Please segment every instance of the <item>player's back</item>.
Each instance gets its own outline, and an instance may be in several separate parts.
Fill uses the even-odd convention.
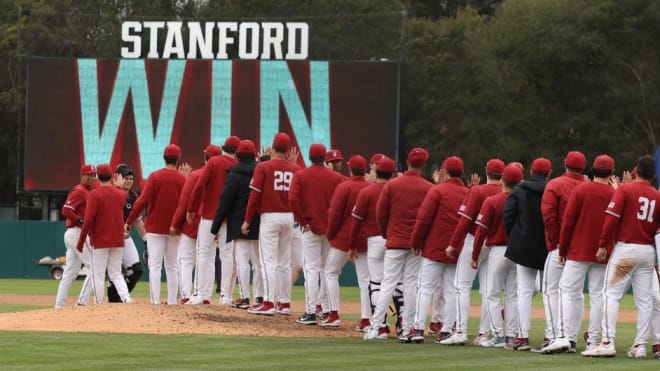
[[[251,189],[261,193],[260,203],[257,208],[260,213],[269,212],[291,212],[289,201],[289,192],[294,173],[298,171],[299,167],[291,161],[280,159],[271,159],[271,160],[259,163],[256,168],[250,186]]]

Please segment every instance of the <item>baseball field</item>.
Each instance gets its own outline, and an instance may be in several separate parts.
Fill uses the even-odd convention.
[[[434,344],[432,336],[423,344],[401,344],[394,339],[367,342],[353,329],[359,317],[359,294],[357,288],[342,288],[342,328],[333,330],[295,324],[295,318],[302,309],[303,289],[298,286],[294,287],[293,315],[266,317],[250,315],[243,310],[219,306],[216,301],[211,306],[155,306],[148,304],[146,283],[139,284],[134,292],[137,303],[133,305],[107,304],[98,306],[74,307],[75,297],[70,297],[66,308],[59,310],[52,309],[58,281],[2,279],[0,283],[0,368],[12,370],[47,369],[51,370],[92,369],[272,369],[276,370],[319,369],[467,369],[471,370],[490,369],[613,369],[658,370],[660,365],[652,356],[646,359],[628,359],[625,353],[634,338],[636,316],[632,297],[628,294],[622,303],[617,335],[617,357],[608,359],[583,358],[578,354],[547,355],[482,348],[470,345],[451,347]],[[541,296],[534,298],[533,345],[541,342],[543,325]],[[76,281],[70,293],[77,296],[82,281]],[[472,306],[478,305],[479,296],[473,291]],[[581,340],[578,344],[578,352],[585,348]],[[470,321],[470,330],[474,329],[475,321]]]

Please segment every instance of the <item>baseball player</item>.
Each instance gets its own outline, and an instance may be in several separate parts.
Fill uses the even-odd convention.
[[[605,264],[595,259],[598,248],[598,239],[605,217],[605,212],[615,190],[608,184],[614,169],[614,161],[610,156],[602,155],[595,158],[593,165],[594,182],[586,182],[576,186],[569,198],[561,225],[558,253],[560,264],[564,265],[559,285],[559,314],[559,336],[544,349],[546,353],[563,352],[576,347],[577,334],[580,328],[584,307],[583,289],[585,276],[588,276],[590,300],[590,309],[588,333],[586,348],[589,350],[595,347],[601,328],[603,300],[602,294],[605,275]]]
[[[220,156],[215,156],[206,163],[203,171],[194,187],[188,207],[187,219],[190,223],[201,207],[201,219],[199,223],[198,236],[197,270],[196,274],[197,294],[191,298],[189,304],[195,305],[210,302],[213,286],[214,262],[217,247],[220,247],[221,274],[220,289],[220,305],[230,305],[232,301],[233,286],[235,275],[233,249],[226,242],[226,224],[223,223],[217,236],[210,232],[212,223],[226,179],[228,169],[236,164],[235,152],[241,140],[235,136],[230,136],[225,141],[223,148],[224,154]]]
[[[563,264],[559,261],[558,246],[563,215],[571,193],[577,185],[583,183],[585,179],[582,173],[586,164],[585,155],[578,151],[570,151],[565,158],[565,174],[548,182],[542,198],[541,209],[545,227],[545,236],[548,253],[543,271],[543,297],[546,321],[546,337],[550,339],[549,346],[541,349],[541,353],[549,353],[548,348],[559,335],[559,282],[563,269]],[[575,347],[566,350],[575,353]]]
[[[230,304],[235,308],[246,309],[250,307],[249,291],[250,281],[250,262],[255,272],[253,289],[255,302],[259,302],[258,298],[263,298],[263,284],[260,276],[261,270],[258,248],[259,226],[259,215],[255,215],[250,223],[250,230],[247,235],[243,235],[240,229],[245,216],[246,208],[250,192],[249,183],[257,164],[255,158],[255,144],[249,140],[241,140],[238,146],[237,153],[238,163],[229,169],[220,200],[211,228],[211,234],[217,234],[226,219],[227,225],[227,232],[226,243],[233,246],[236,258],[239,287],[239,297]]]
[[[378,227],[376,217],[376,205],[379,196],[385,184],[391,178],[392,174],[395,170],[395,164],[393,160],[387,157],[383,157],[378,160],[375,176],[375,182],[361,190],[358,194],[355,204],[351,214],[353,218],[349,239],[349,246],[355,246],[361,233],[367,237],[367,259],[369,275],[369,293],[372,314],[379,300],[380,288],[383,277],[384,263],[384,259],[386,248],[385,241]],[[367,332],[370,325],[370,318],[362,318],[358,326],[356,326],[356,331],[363,332]]]
[[[633,182],[623,184],[617,188],[607,208],[605,219],[599,241],[599,248],[596,254],[598,261],[605,262],[610,255],[605,274],[603,333],[601,342],[597,347],[582,352],[582,356],[605,357],[612,357],[616,355],[615,343],[616,326],[619,304],[629,284],[632,283],[633,293],[638,312],[637,333],[634,343],[628,353],[636,357],[645,357],[647,338],[650,329],[654,304],[654,266],[656,262],[654,243],[654,236],[660,224],[660,208],[655,208],[660,200],[660,195],[651,183],[655,175],[655,164],[652,156],[646,155],[637,160],[637,176]]]
[[[382,158],[386,157],[385,155],[380,153],[376,153],[371,156],[369,164],[369,171],[366,175],[366,177],[367,181],[372,182],[372,183],[376,181],[377,177],[377,167],[378,163]]]
[[[445,340],[443,344],[465,344],[468,340],[467,336],[470,301],[470,293],[475,276],[479,272],[480,294],[485,298],[488,250],[479,256],[478,270],[472,269],[470,265],[476,228],[475,220],[484,201],[488,197],[502,192],[501,183],[502,173],[505,167],[504,162],[498,159],[490,159],[485,166],[487,180],[486,184],[471,187],[458,212],[459,219],[446,252],[449,257],[453,257],[458,254],[455,280],[454,284],[456,288],[456,330],[451,337]],[[480,345],[486,340],[490,327],[486,301],[482,299],[481,306],[481,317],[478,336],[474,341],[475,345]]]
[[[422,259],[418,283],[419,287],[416,299],[416,311],[413,330],[402,342],[424,342],[424,330],[432,295],[438,285],[442,285],[445,301],[449,303],[454,303],[456,299],[455,282],[457,256],[447,256],[446,251],[459,218],[458,212],[461,204],[467,195],[468,191],[461,178],[464,168],[463,161],[458,157],[452,156],[445,159],[445,168],[449,177],[445,181],[432,187],[426,195],[419,209],[410,242],[415,255],[421,255]],[[453,320],[456,316],[455,306],[446,304],[442,321],[443,327],[434,342],[442,344],[454,344],[454,342],[443,342],[451,337]]]
[[[66,262],[61,280],[60,280],[56,297],[55,308],[60,309],[64,307],[68,293],[73,282],[77,277],[82,263],[91,271],[91,263],[88,249],[84,249],[81,254],[76,248],[84,219],[85,209],[89,192],[94,186],[97,179],[96,168],[94,165],[82,165],[80,172],[80,183],[71,190],[61,211],[62,215],[66,218],[65,224],[66,228],[64,235],[64,242],[67,249],[66,254]],[[78,301],[78,305],[86,305],[92,292],[91,275],[87,275],[83,284]]]
[[[167,305],[176,305],[179,287],[178,276],[178,254],[179,236],[173,236],[169,234],[172,220],[185,182],[185,176],[177,170],[176,165],[182,153],[178,145],[171,144],[165,147],[163,155],[165,163],[165,167],[150,174],[147,180],[144,190],[135,203],[125,225],[126,233],[130,233],[130,227],[141,214],[143,210],[147,208],[145,227],[147,232],[146,238],[149,248],[148,265],[149,269],[150,297],[151,304],[160,305],[161,270],[164,262],[167,282]]]
[[[480,254],[489,254],[485,284],[486,286],[483,299],[486,303],[488,317],[493,331],[494,337],[488,341],[481,343],[480,346],[512,348],[516,345],[518,350],[530,350],[529,341],[515,343],[514,338],[518,332],[517,291],[516,265],[504,255],[508,241],[508,236],[502,221],[504,205],[511,190],[522,180],[523,174],[521,169],[513,164],[504,168],[502,175],[502,184],[500,193],[486,198],[475,221],[478,227],[475,233],[473,251],[471,257],[471,266],[475,269],[479,269]],[[500,302],[503,291],[505,304],[504,308],[505,312],[504,319]],[[501,327],[506,318],[506,328]],[[483,249],[485,240],[487,249]]]
[[[337,173],[341,173],[343,168],[343,156],[340,150],[336,149],[331,149],[327,151],[325,160],[326,162],[326,166]]]
[[[339,276],[343,267],[350,259],[355,265],[360,292],[361,312],[361,320],[368,320],[372,315],[369,293],[369,272],[368,267],[366,234],[358,234],[358,238],[350,244],[351,213],[353,209],[359,192],[370,184],[365,180],[366,166],[366,161],[362,156],[354,155],[349,159],[348,164],[350,176],[348,180],[338,185],[332,197],[328,214],[328,225],[327,234],[331,247],[325,264],[328,296],[330,304],[330,312],[328,317],[319,324],[323,327],[338,327],[340,323],[340,318],[338,313],[340,309],[340,303]]]
[[[105,294],[104,285],[106,269],[110,279],[113,283],[123,303],[134,303],[122,274],[122,258],[125,241],[123,230],[124,218],[123,211],[127,196],[124,192],[115,187],[112,182],[113,172],[108,164],[99,164],[97,168],[97,174],[100,181],[100,187],[90,192],[85,210],[84,220],[76,247],[81,254],[89,233],[90,238],[92,283],[96,304],[103,304]]]
[[[122,259],[122,270],[129,292],[131,292],[140,280],[142,275],[143,269],[135,243],[130,235],[126,235]],[[127,218],[138,195],[132,188],[134,181],[134,175],[133,170],[129,165],[122,163],[117,166],[114,173],[122,176],[115,177],[116,181],[114,185],[126,193],[127,199],[124,209],[124,218]],[[112,282],[110,280],[107,291],[108,301],[112,303],[114,302],[118,303],[122,300]],[[134,223],[134,225],[143,240],[146,233],[142,219],[138,218]]]
[[[250,185],[251,192],[248,201],[245,219],[241,227],[242,234],[248,235],[250,228],[250,223],[256,213],[260,213],[259,236],[259,244],[264,284],[264,301],[249,308],[248,312],[253,314],[272,315],[277,312],[274,303],[279,298],[281,314],[290,314],[291,288],[291,244],[294,220],[289,203],[289,191],[294,175],[299,169],[298,165],[286,159],[286,154],[291,145],[291,139],[287,133],[278,133],[274,138],[271,160],[259,163],[256,167]]]
[[[303,266],[305,281],[305,291],[306,311],[295,321],[300,324],[311,325],[316,324],[316,303],[326,301],[320,293],[327,293],[326,286],[325,265],[330,246],[326,233],[328,229],[328,211],[333,193],[337,187],[344,179],[342,175],[323,166],[323,162],[327,155],[325,146],[319,143],[315,143],[310,146],[309,159],[312,165],[295,173],[289,194],[289,200],[295,219],[303,228],[302,240],[303,254]],[[329,305],[321,309],[329,312]]]
[[[402,324],[404,331],[401,335],[407,340],[408,334],[413,324],[414,308],[412,302],[416,295],[418,278],[421,259],[411,251],[410,239],[418,210],[432,184],[420,176],[429,156],[425,149],[417,147],[412,149],[408,155],[408,170],[401,176],[386,183],[379,196],[376,208],[376,217],[381,234],[386,240],[386,247],[383,277],[379,299],[371,319],[371,324],[369,330],[364,336],[364,340],[383,339],[388,338],[388,330],[385,320],[389,302],[398,282],[403,281],[404,302],[408,303],[402,307]]]
[[[531,177],[526,179],[512,190],[506,200],[503,213],[503,222],[510,239],[504,256],[517,264],[516,270],[519,325],[519,338],[528,340],[531,326],[531,319],[532,299],[535,288],[535,284],[538,273],[543,268],[547,255],[545,242],[543,218],[541,212],[541,200],[551,169],[551,162],[544,158],[538,158],[533,161],[531,168]]]

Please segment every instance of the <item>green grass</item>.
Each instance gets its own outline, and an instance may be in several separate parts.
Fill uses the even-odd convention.
[[[45,369],[54,370],[89,369],[255,369],[263,368],[281,370],[315,369],[371,369],[388,370],[419,369],[492,370],[508,368],[517,369],[606,370],[613,369],[658,370],[660,363],[652,359],[632,360],[626,358],[625,351],[634,338],[635,324],[618,324],[618,356],[612,359],[591,359],[569,354],[547,356],[529,353],[480,348],[472,346],[450,347],[435,345],[429,337],[426,344],[400,344],[395,340],[367,342],[359,338],[281,338],[201,335],[135,335],[92,333],[0,332],[0,369],[21,370]],[[50,280],[0,280],[0,294],[55,295],[58,282]],[[342,288],[342,301],[358,301],[359,294],[357,288]],[[36,306],[0,304],[0,312],[27,310],[44,307]],[[533,320],[533,343],[540,343],[544,322],[540,320]],[[135,297],[147,297],[147,285],[143,282],[137,285]],[[303,292],[301,287],[294,287],[293,300],[302,300]],[[626,295],[621,308],[633,308],[632,298]],[[81,281],[77,281],[70,292],[75,295],[79,292]],[[534,306],[542,306],[541,298],[538,294],[534,301]],[[471,320],[471,329],[477,324]],[[584,346],[579,342],[578,351]],[[473,300],[479,296],[473,292]]]

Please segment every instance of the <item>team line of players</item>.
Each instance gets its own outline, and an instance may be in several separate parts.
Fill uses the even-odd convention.
[[[387,311],[393,298],[398,317],[397,336],[402,343],[423,343],[426,335],[437,335],[434,342],[447,345],[466,344],[471,284],[478,273],[482,298],[480,322],[474,345],[546,353],[575,352],[584,308],[583,285],[588,276],[590,299],[589,329],[584,334],[586,356],[616,356],[614,344],[619,302],[632,284],[638,312],[637,336],[626,354],[634,358],[646,357],[646,345],[651,335],[655,358],[660,357],[660,291],[654,235],[660,226],[660,209],[655,209],[660,193],[651,185],[656,173],[652,156],[639,158],[631,182],[613,182],[614,160],[605,154],[594,158],[592,182],[582,175],[587,163],[584,154],[571,150],[564,160],[565,173],[549,181],[552,164],[545,158],[535,159],[525,180],[523,165],[490,159],[485,166],[487,183],[480,185],[478,176],[473,176],[469,189],[463,182],[464,163],[458,156],[448,157],[434,177],[435,185],[420,176],[430,155],[422,148],[413,148],[407,156],[407,171],[396,175],[394,160],[376,153],[369,162],[359,154],[348,159],[348,179],[327,165],[342,166],[341,152],[314,143],[309,150],[310,167],[302,169],[296,164],[297,154],[287,133],[276,134],[269,158],[256,159],[254,142],[230,136],[222,148],[211,145],[205,149],[205,166],[186,175],[176,168],[181,152],[175,144],[164,148],[165,167],[151,174],[140,197],[131,199],[132,173],[118,167],[113,177],[109,165],[82,166],[81,183],[72,190],[62,211],[67,220],[67,261],[90,264],[93,278],[85,281],[78,302],[85,305],[92,290],[97,304],[104,302],[103,281],[107,270],[113,290],[107,290],[110,301],[134,302],[129,293],[140,260],[128,232],[134,224],[147,241],[151,304],[160,304],[160,278],[164,261],[167,283],[167,304],[211,304],[215,253],[219,247],[221,263],[220,304],[242,308],[259,315],[291,314],[291,287],[301,267],[305,277],[305,310],[296,323],[340,327],[339,276],[348,260],[355,264],[361,304],[361,320],[355,330],[365,331],[364,340],[388,339]],[[532,349],[530,342],[532,296],[538,288],[537,276],[541,282],[546,321],[543,345]],[[73,273],[65,270],[55,307],[63,307]],[[233,285],[238,279],[240,296],[232,301]],[[102,185],[91,192],[96,173]],[[254,303],[250,305],[250,268]],[[146,220],[143,228],[140,216],[146,207]],[[432,311],[430,327],[426,329],[429,307]],[[128,274],[122,278],[122,260]]]

